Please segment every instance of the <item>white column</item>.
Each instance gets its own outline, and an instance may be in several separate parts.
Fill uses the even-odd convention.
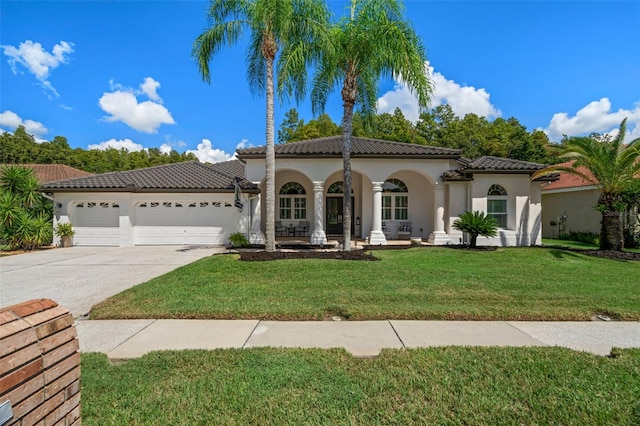
[[[445,199],[445,187],[441,184],[436,184],[434,191],[434,230],[430,235],[428,241],[434,245],[442,245],[451,244],[451,239],[444,229]]]
[[[324,185],[322,181],[313,181],[314,201],[314,220],[313,231],[309,242],[313,245],[323,245],[327,244],[326,234],[324,230],[323,219],[323,210]]]
[[[250,204],[249,208],[251,209],[251,224],[249,240],[250,244],[254,244],[261,245],[265,244],[265,239],[264,235],[261,230],[261,194],[259,194],[254,198],[250,198]],[[254,182],[260,187],[260,182]]]
[[[369,240],[369,245],[386,245],[387,241],[383,232],[382,231],[382,218],[381,214],[382,202],[382,186],[385,182],[372,182],[373,188],[373,195],[372,228]]]

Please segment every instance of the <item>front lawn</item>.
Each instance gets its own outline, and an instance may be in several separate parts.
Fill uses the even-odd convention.
[[[607,358],[560,348],[472,348],[448,347],[399,351],[384,351],[374,359],[355,359],[342,350],[267,349],[165,352],[157,352],[117,365],[111,365],[104,354],[83,354],[82,359],[82,419],[84,425],[284,425],[373,425],[377,424],[422,425],[458,424],[491,425],[640,425],[640,350],[622,350],[617,358]]]
[[[336,315],[352,320],[383,319],[548,320],[589,320],[595,313],[604,313],[616,319],[640,320],[640,263],[602,259],[554,248],[508,248],[490,252],[432,248],[416,248],[405,250],[381,250],[372,252],[380,261],[315,260],[311,259],[258,262],[240,262],[237,255],[217,255],[198,261],[121,293],[95,306],[90,314],[92,319],[125,318],[196,318],[229,319],[317,320]]]

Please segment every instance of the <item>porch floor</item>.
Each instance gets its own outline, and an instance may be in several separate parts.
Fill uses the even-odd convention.
[[[310,237],[295,237],[276,237],[276,246],[280,248],[301,249],[315,247],[310,244]],[[342,242],[342,235],[327,235],[327,244],[323,246],[323,249],[332,248],[338,249]],[[367,244],[367,240],[362,238],[352,238],[352,249],[363,249]],[[409,240],[387,240],[387,246],[411,246],[411,241]],[[423,240],[422,242],[422,246],[430,246],[431,244]]]

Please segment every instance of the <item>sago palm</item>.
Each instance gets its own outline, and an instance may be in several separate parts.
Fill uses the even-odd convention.
[[[453,228],[469,234],[470,240],[469,244],[470,248],[475,248],[477,244],[477,240],[478,236],[491,237],[495,237],[497,234],[498,223],[494,218],[479,211],[466,211],[459,216],[459,218],[454,221]]]
[[[211,0],[207,14],[210,27],[197,37],[194,43],[192,52],[204,80],[210,82],[210,73],[209,62],[223,48],[235,45],[248,31],[250,38],[246,53],[248,81],[252,90],[259,95],[266,90],[266,251],[275,251],[275,141],[274,102],[276,87],[274,80],[274,63],[277,67],[277,92],[282,95],[293,95],[298,101],[303,97],[307,85],[306,66],[314,60],[312,48],[316,39],[326,32],[328,13],[325,3],[319,0]],[[276,58],[280,49],[280,54],[276,65]]]
[[[630,207],[629,203],[640,191],[640,138],[634,140],[628,144],[624,143],[627,118],[621,122],[618,134],[614,138],[602,137],[580,137],[572,138],[565,142],[563,153],[561,157],[573,160],[572,166],[553,165],[534,174],[534,178],[552,172],[566,172],[580,177],[591,184],[600,188],[601,194],[595,207],[602,215],[600,249],[605,250],[623,250],[624,246],[623,231],[620,214]],[[581,168],[587,169],[589,173],[584,173]]]
[[[350,17],[339,21],[330,28],[328,40],[319,40],[327,43],[320,47],[321,57],[313,82],[312,101],[314,113],[323,111],[330,93],[335,86],[340,86],[343,103],[342,134],[344,200],[343,226],[344,242],[343,249],[349,252],[351,235],[351,166],[350,161],[353,112],[356,105],[365,117],[372,115],[376,109],[378,79],[382,77],[392,78],[399,77],[415,94],[421,107],[426,107],[430,99],[432,87],[426,75],[426,54],[421,41],[410,23],[403,15],[404,8],[400,0],[351,0]]]

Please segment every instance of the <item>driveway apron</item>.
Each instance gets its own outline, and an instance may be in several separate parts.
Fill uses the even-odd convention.
[[[136,246],[134,247],[81,247],[59,248],[9,256],[0,257],[0,308],[32,299],[48,298],[69,309],[76,319],[88,313],[93,305],[124,290],[202,258],[226,251],[222,246]]]

